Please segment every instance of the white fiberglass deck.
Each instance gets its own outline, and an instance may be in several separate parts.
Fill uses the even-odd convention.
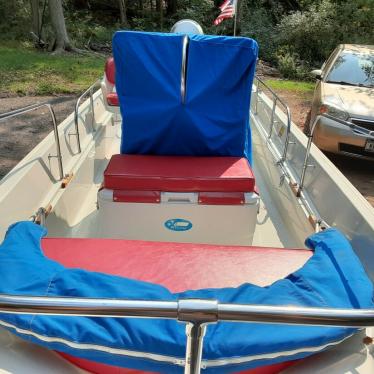
[[[110,154],[114,154],[118,153],[119,147],[119,138],[118,134],[120,123],[118,120],[110,131],[113,136],[111,143],[107,150],[106,154],[108,158],[98,160],[94,158],[95,151],[88,152],[94,160],[93,162],[84,162],[79,169],[77,175],[68,187],[53,212],[47,219],[48,236],[76,237],[100,237],[99,214],[97,207],[97,193],[101,185],[103,178],[103,172],[110,158]],[[272,196],[264,181],[259,168],[255,168],[256,183],[260,193],[260,205],[255,232],[253,245],[258,246],[281,247],[299,247],[303,244],[294,239],[292,235],[287,229],[289,225],[283,221],[290,218],[281,215],[272,201]],[[84,179],[88,183],[81,183],[76,180]],[[231,235],[228,231],[227,235]]]

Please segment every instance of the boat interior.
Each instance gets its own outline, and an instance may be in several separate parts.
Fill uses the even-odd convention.
[[[337,226],[349,240],[369,276],[374,278],[374,263],[370,249],[374,244],[374,217],[368,204],[345,178],[292,122],[289,107],[260,79],[254,77],[258,46],[254,41],[242,38],[230,38],[213,40],[204,36],[164,35],[128,32],[118,32],[113,40],[114,58],[108,60],[103,78],[96,82],[78,99],[75,112],[57,127],[52,107],[46,103],[54,123],[54,131],[25,157],[2,181],[0,207],[8,215],[0,217],[1,236],[13,222],[28,219],[47,229],[47,236],[40,242],[44,255],[68,268],[78,268],[162,285],[174,293],[209,288],[239,287],[245,283],[267,287],[301,269],[314,255],[305,243],[307,237]],[[353,369],[360,373],[369,373],[374,367],[372,352],[361,340],[368,330],[346,337],[346,342],[318,355],[319,361],[289,353],[290,358],[248,366],[242,373],[295,373],[322,372],[340,373]],[[147,373],[136,363],[129,370],[108,365],[106,361],[97,362],[57,349],[65,359],[86,371],[100,373]],[[176,364],[177,373],[185,364],[191,374],[199,372],[182,361]],[[225,363],[218,363],[219,369],[208,372],[239,372],[231,368],[225,371]],[[210,73],[218,52],[226,56]],[[0,361],[11,362],[5,358],[9,351],[1,348]],[[8,118],[38,107],[33,105],[27,109],[13,112]],[[65,366],[61,372],[72,373],[74,369]],[[48,364],[48,371],[61,364]]]

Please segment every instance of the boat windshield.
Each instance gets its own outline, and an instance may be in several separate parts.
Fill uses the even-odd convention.
[[[349,52],[345,52],[338,57],[330,71],[326,80],[327,83],[335,83],[345,85],[349,85],[365,87],[374,87],[374,54],[367,53],[367,54]]]

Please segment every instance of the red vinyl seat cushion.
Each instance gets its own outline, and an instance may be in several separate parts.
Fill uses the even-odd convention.
[[[184,192],[253,192],[255,187],[255,178],[247,159],[238,157],[211,157],[177,156],[133,155],[118,154],[112,157],[104,173],[104,188],[115,190],[161,191]]]
[[[108,94],[107,95],[107,101],[108,105],[113,106],[119,106],[119,99],[117,93],[113,92]]]
[[[214,287],[235,287],[247,282],[262,286],[268,285],[279,279],[283,278],[301,267],[311,255],[312,251],[302,250],[256,247],[212,245],[188,243],[175,243],[109,239],[47,238],[42,240],[42,247],[46,256],[70,268],[81,268],[91,271],[96,271],[161,284],[173,292],[179,292],[184,290]]]
[[[226,246],[184,243],[173,243],[102,239],[44,238],[42,242],[42,249],[46,256],[68,267],[102,272],[161,284],[174,292],[192,289],[215,287],[236,287],[243,283],[248,282],[261,286],[266,286],[284,277],[300,268],[312,255],[311,251],[305,250],[236,246]],[[92,373],[103,374],[147,374],[136,370],[114,367],[62,354],[67,360]],[[244,374],[275,374],[294,363],[291,361],[258,368],[242,372]]]
[[[115,72],[116,74],[114,58],[113,57],[109,57],[106,62],[105,67],[105,74],[108,81],[113,85],[115,84]]]

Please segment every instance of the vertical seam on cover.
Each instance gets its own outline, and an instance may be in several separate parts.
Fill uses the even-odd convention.
[[[56,272],[51,278],[49,282],[44,296],[48,296],[49,291],[56,276],[59,272]],[[38,315],[34,314],[31,319],[29,325],[29,330],[32,331],[32,325],[34,321],[37,316]]]

